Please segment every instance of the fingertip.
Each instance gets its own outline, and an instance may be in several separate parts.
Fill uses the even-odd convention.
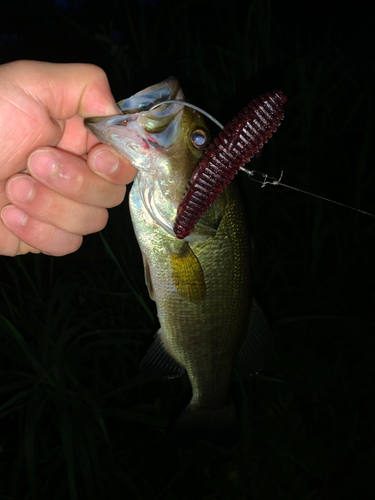
[[[87,160],[90,167],[95,173],[109,181],[118,184],[127,184],[133,181],[137,173],[137,169],[123,156],[116,151],[111,147],[103,144],[99,144],[90,150]]]
[[[105,175],[110,175],[116,172],[119,167],[120,161],[119,157],[110,150],[103,149],[99,149],[92,157],[92,164],[93,170],[97,173]]]
[[[26,213],[17,207],[11,205],[7,205],[2,209],[1,214],[1,218],[5,226],[9,228],[13,227],[18,228],[26,225],[27,221],[27,217]]]
[[[43,251],[44,254],[52,256],[60,257],[68,255],[75,252],[79,250],[82,245],[83,241],[83,237],[84,236],[66,233],[64,235],[64,246],[59,246],[61,247],[56,246],[50,250]]]

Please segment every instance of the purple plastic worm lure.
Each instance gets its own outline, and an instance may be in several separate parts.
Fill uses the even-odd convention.
[[[276,130],[284,116],[284,107],[287,99],[280,90],[273,90],[252,101],[239,112],[223,129],[206,150],[204,156],[193,173],[187,193],[179,205],[174,226],[174,232],[177,238],[182,239],[188,236],[199,219],[207,210],[238,171],[242,167],[253,157],[258,154],[268,140]]]

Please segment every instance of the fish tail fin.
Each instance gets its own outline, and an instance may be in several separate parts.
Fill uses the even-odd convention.
[[[174,423],[167,437],[168,443],[174,447],[183,447],[188,445],[197,440],[204,440],[218,446],[229,447],[235,444],[239,437],[239,430],[235,405],[232,399],[226,405],[215,409],[203,409],[191,404],[186,407]]]

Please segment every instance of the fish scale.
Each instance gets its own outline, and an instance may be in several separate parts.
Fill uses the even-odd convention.
[[[147,376],[165,379],[179,377],[186,371],[192,387],[192,400],[173,424],[168,440],[176,445],[186,445],[197,439],[204,439],[219,445],[229,446],[238,438],[238,429],[235,406],[230,389],[235,362],[244,374],[249,375],[260,370],[269,358],[272,348],[272,337],[267,320],[251,295],[251,243],[244,207],[235,183],[228,185],[196,225],[193,232],[186,239],[178,239],[173,231],[177,210],[196,166],[202,157],[202,137],[208,139],[208,132],[202,115],[196,111],[178,104],[160,106],[153,110],[151,106],[162,98],[184,100],[178,81],[172,78],[148,88],[119,103],[123,116],[86,118],[85,124],[101,141],[114,147],[131,161],[139,170],[129,196],[129,206],[135,234],[143,256],[146,283],[151,297],[156,303],[160,328],[153,343],[141,364],[141,372]],[[199,144],[194,144],[195,131],[199,137]]]
[[[169,353],[186,369],[192,385],[193,403],[205,407],[212,405],[219,406],[228,398],[231,375],[237,352],[244,339],[247,330],[249,305],[251,305],[250,282],[250,246],[243,208],[236,188],[232,186],[221,196],[228,199],[228,207],[213,240],[191,244],[192,250],[199,261],[203,272],[206,291],[204,299],[196,302],[189,301],[175,290],[172,270],[168,264],[168,251],[178,255],[186,242],[181,243],[174,237],[160,230],[151,217],[136,209],[139,202],[136,188],[130,194],[130,210],[140,248],[147,257],[152,276],[152,284],[158,309],[158,316]],[[150,253],[149,248],[155,248],[156,238],[159,251]],[[220,395],[220,399],[213,401],[212,391]],[[220,352],[225,352],[225,360],[220,356]]]

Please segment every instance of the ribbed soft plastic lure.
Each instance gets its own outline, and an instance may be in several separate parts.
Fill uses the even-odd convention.
[[[174,232],[177,238],[182,239],[188,236],[193,229],[196,223],[211,205],[238,171],[242,167],[253,157],[258,154],[268,140],[276,130],[284,116],[284,106],[287,101],[286,97],[280,90],[274,90],[263,95],[251,102],[244,108],[230,121],[208,147],[203,158],[198,165],[191,179],[190,186],[178,209],[174,227]]]

